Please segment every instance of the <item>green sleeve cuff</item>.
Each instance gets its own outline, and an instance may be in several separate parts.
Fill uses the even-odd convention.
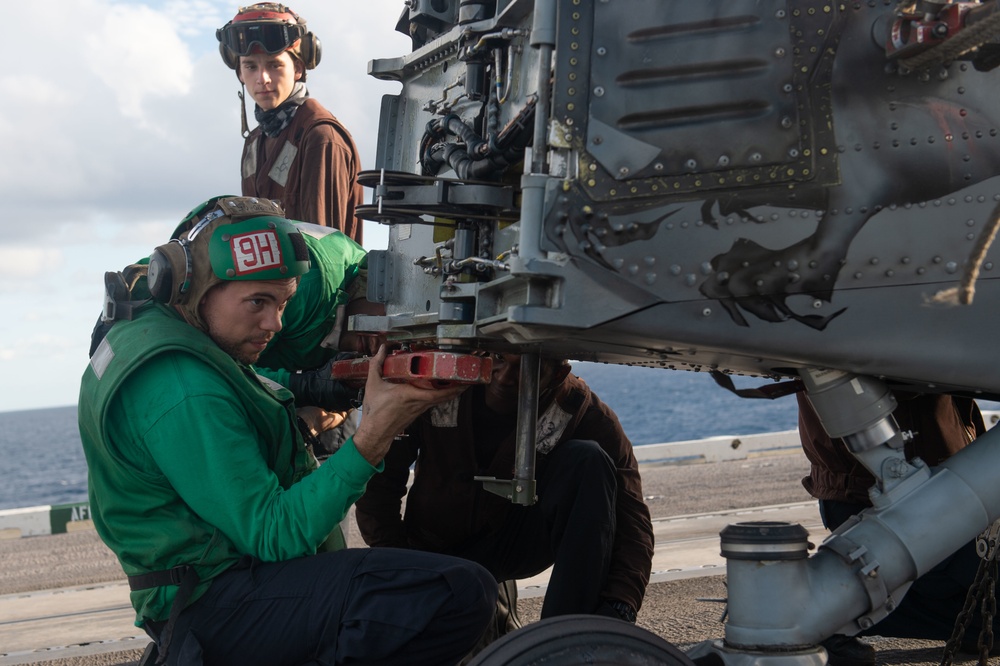
[[[253,366],[253,370],[259,375],[267,378],[279,384],[284,387],[289,387],[291,372],[284,369],[275,369]]]
[[[381,473],[384,468],[384,461],[380,461],[377,466],[372,466],[360,453],[354,444],[353,436],[344,443],[336,453],[338,471],[343,478],[350,483],[367,484],[368,480],[376,473]]]

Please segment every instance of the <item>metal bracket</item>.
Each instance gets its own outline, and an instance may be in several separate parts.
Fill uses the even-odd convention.
[[[504,498],[516,504],[528,506],[533,504],[537,501],[536,488],[536,481],[532,479],[524,479],[502,480],[487,476],[475,476],[474,480],[482,483],[484,490]]]
[[[998,544],[1000,544],[1000,521],[995,521],[990,527],[979,535],[976,540],[976,549],[978,556],[982,559],[996,559]]]
[[[535,459],[536,434],[535,430],[538,416],[540,357],[535,351],[522,354],[519,379],[515,463],[515,480],[498,480],[494,477],[475,476],[475,480],[482,482],[485,490],[521,505],[530,506],[536,502]]]
[[[895,608],[896,601],[891,597],[879,572],[879,563],[869,553],[867,547],[858,544],[841,534],[861,521],[857,516],[853,516],[819,546],[830,549],[850,565],[860,565],[854,570],[865,589],[870,601],[870,612],[857,618],[856,621],[861,629],[868,629],[885,617]]]

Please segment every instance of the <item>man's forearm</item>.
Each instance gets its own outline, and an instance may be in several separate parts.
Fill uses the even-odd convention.
[[[405,383],[389,383],[380,376],[387,352],[383,345],[369,364],[369,375],[366,383],[361,421],[353,439],[356,448],[369,463],[376,466],[382,460],[396,436],[403,431],[421,414],[432,406],[454,399],[468,387],[459,385],[438,389],[421,388]]]
[[[399,431],[386,429],[385,424],[377,419],[371,418],[363,410],[361,422],[353,437],[355,448],[371,465],[376,466],[381,462]]]

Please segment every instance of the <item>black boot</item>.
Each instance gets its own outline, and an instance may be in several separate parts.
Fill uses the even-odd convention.
[[[875,666],[875,648],[863,642],[856,637],[836,634],[820,643],[828,652],[828,666]]]

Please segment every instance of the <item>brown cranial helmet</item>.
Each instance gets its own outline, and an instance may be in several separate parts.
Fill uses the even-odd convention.
[[[239,65],[239,57],[255,52],[274,54],[286,51],[303,63],[305,69],[313,69],[319,64],[321,53],[320,41],[307,27],[304,20],[284,4],[265,2],[240,8],[233,19],[217,31],[220,53],[225,64],[235,71]]]
[[[308,249],[296,226],[284,217],[281,208],[272,200],[250,197],[216,197],[191,213],[181,225],[187,228],[166,244],[157,247],[150,256],[147,278],[148,287],[153,300],[177,307],[189,323],[202,330],[208,330],[199,311],[201,302],[210,289],[224,281],[243,280],[272,280],[299,277],[309,270],[310,264]]]

